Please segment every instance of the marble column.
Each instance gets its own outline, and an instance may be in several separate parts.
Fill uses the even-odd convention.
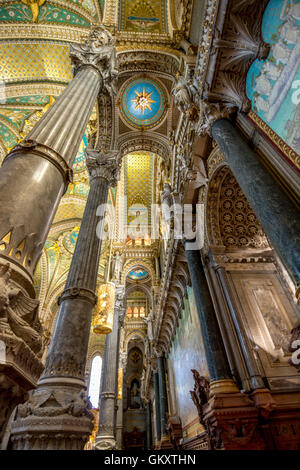
[[[74,78],[25,139],[12,149],[6,157],[0,170],[0,262],[9,262],[30,279],[41,253],[60,199],[72,177],[72,165],[84,133],[97,97],[108,86],[108,82],[113,81],[115,48],[111,34],[102,27],[97,27],[84,44],[70,45],[70,57],[73,64]]]
[[[154,394],[155,398],[155,417],[156,435],[158,443],[161,441],[161,428],[160,407],[159,385],[158,373],[157,371],[153,371]]]
[[[300,215],[299,211],[287,195],[280,187],[273,177],[263,165],[258,157],[245,141],[232,123],[228,118],[228,111],[225,106],[209,103],[204,105],[207,124],[212,137],[217,143],[248,201],[260,222],[266,235],[288,270],[296,285],[298,298],[300,294]]]
[[[192,283],[198,315],[200,322],[207,363],[210,376],[210,391],[211,395],[218,393],[237,393],[238,389],[232,378],[217,319],[215,313],[204,270],[200,252],[199,250],[187,250],[189,242],[185,241],[185,251]]]
[[[252,390],[260,389],[264,389],[266,385],[265,384],[257,364],[253,355],[252,348],[250,344],[249,345],[249,340],[246,334],[233,305],[230,293],[227,276],[225,268],[215,263],[214,262],[213,267],[219,280],[221,286],[226,299],[232,321],[237,335],[249,376],[250,384]]]
[[[162,441],[168,439],[167,422],[166,414],[168,411],[168,404],[167,397],[166,380],[165,373],[164,356],[162,355],[157,358],[158,366],[158,371],[159,393],[160,412],[161,424],[161,437]]]
[[[19,405],[12,428],[12,441],[14,449],[83,449],[92,428],[93,415],[89,410],[90,406],[86,392],[85,379],[85,370],[92,313],[97,298],[95,294],[98,269],[109,186],[116,185],[120,172],[120,167],[116,152],[105,153],[90,149],[87,153],[87,165],[90,175],[90,190],[64,291],[59,300],[59,310],[46,361],[44,371],[38,383],[37,389],[31,391],[29,399],[24,405]]]
[[[148,403],[146,405],[146,450],[151,450],[152,448],[152,434],[151,415],[151,403],[149,400]]]
[[[124,319],[125,313],[124,301],[125,299],[125,286],[116,286],[116,301],[115,306],[112,332],[107,335],[106,339],[104,359],[102,371],[102,377],[99,408],[99,424],[98,433],[95,440],[95,450],[110,450],[115,449],[117,444],[116,439],[117,396],[118,390],[118,376],[119,354],[120,330]]]

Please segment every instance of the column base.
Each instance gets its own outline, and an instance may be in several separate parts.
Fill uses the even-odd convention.
[[[108,437],[102,436],[104,437],[100,437],[96,438],[94,445],[94,450],[100,450],[104,451],[109,450],[115,450],[117,445],[117,444],[116,440],[112,437]]]
[[[220,393],[226,393],[224,394],[231,393],[238,393],[239,391],[238,387],[232,379],[223,379],[216,381],[210,382],[210,397]]]
[[[266,442],[261,436],[259,426],[259,412],[252,400],[247,396],[239,392],[237,393],[219,393],[213,396],[203,408],[204,414],[203,418],[205,423],[208,436],[209,449],[214,450],[266,450]]]
[[[83,450],[84,447],[88,440],[93,428],[93,414],[89,411],[90,407],[85,389],[68,385],[49,385],[47,386],[38,386],[38,389],[29,391],[29,400],[24,404],[18,406],[15,419],[12,424],[11,434],[12,450]]]

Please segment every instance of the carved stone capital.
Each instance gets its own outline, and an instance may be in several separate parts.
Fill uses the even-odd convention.
[[[86,149],[85,153],[86,155],[86,164],[90,175],[90,179],[99,178],[99,177],[104,179],[108,181],[109,186],[116,186],[120,178],[121,164],[119,157],[119,152],[115,150],[106,153],[101,150],[95,149]]]
[[[230,119],[231,115],[236,111],[236,107],[230,105],[217,102],[209,102],[202,100],[200,106],[200,116],[197,127],[196,132],[200,137],[206,134],[210,134],[211,127],[214,122],[220,119],[226,118]]]
[[[98,26],[92,30],[87,40],[82,44],[74,44],[70,45],[70,56],[73,66],[73,73],[76,74],[80,68],[89,66],[97,70],[103,82],[103,85],[109,92],[116,93],[116,84],[117,72],[115,68],[116,61],[115,40],[109,31],[102,26]]]

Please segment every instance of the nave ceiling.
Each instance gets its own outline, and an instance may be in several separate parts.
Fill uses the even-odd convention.
[[[169,155],[168,144],[168,134],[172,126],[170,93],[175,76],[179,69],[182,50],[178,51],[180,40],[189,34],[192,2],[187,1],[145,0],[38,0],[35,2],[6,0],[0,4],[0,161],[4,158],[8,151],[26,136],[40,118],[57,99],[73,76],[69,52],[69,43],[79,43],[87,37],[91,27],[103,23],[117,36],[116,44],[120,67],[117,105],[131,86],[130,100],[137,99],[144,93],[149,94],[150,106],[143,110],[143,120],[132,112],[124,118],[123,108],[116,108],[115,131],[124,160],[123,177],[118,186],[128,198],[128,208],[125,224],[131,223],[136,217],[136,211],[145,207],[147,222],[151,224],[151,205],[159,196],[156,186],[162,187]],[[107,132],[100,126],[108,117],[101,114],[102,104],[97,102],[73,165],[74,177],[60,203],[34,278],[37,293],[41,301],[41,317],[48,335],[53,326],[53,319],[57,310],[57,299],[61,293],[67,276],[89,190],[89,181],[85,163],[84,149],[89,145],[100,145],[99,135]],[[154,272],[153,253],[157,254],[157,244],[150,242],[148,233],[143,246],[128,244],[126,248],[126,266],[131,268],[131,274],[141,266],[137,262],[144,262],[144,266]],[[108,239],[103,242],[99,270],[99,281],[104,279],[111,247]],[[109,206],[116,207],[117,215],[121,215],[116,190],[112,189],[109,195]],[[113,222],[113,214],[108,214],[106,228]],[[139,259],[134,262],[140,249]],[[138,108],[138,100],[133,106]]]

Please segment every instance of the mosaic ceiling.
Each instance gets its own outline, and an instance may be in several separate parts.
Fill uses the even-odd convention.
[[[162,89],[158,84],[158,83],[150,79],[139,78],[127,83],[121,93],[120,104],[121,115],[126,122],[135,128],[143,128],[148,129],[152,128],[160,123],[164,117],[166,112],[166,98]]]
[[[71,62],[69,56],[69,47],[67,44],[55,43],[48,41],[34,41],[26,42],[21,40],[8,43],[0,43],[0,79],[6,83],[14,82],[33,81],[56,81],[64,83],[68,83],[72,79],[71,66]]]
[[[71,64],[69,57],[69,39],[62,40],[59,36],[27,35],[23,32],[21,36],[9,37],[0,43],[0,159],[21,139],[25,137],[44,112],[51,106],[66,84],[72,79]],[[85,164],[84,151],[88,143],[88,133],[83,138],[73,166],[74,177],[61,201],[45,246],[42,260],[37,269],[34,277],[37,294],[42,292],[41,305],[49,305],[49,309],[56,305],[57,297],[65,282],[76,243],[89,190],[89,182]],[[0,5],[0,21],[7,29],[23,25],[37,32],[57,26],[66,26],[66,30],[84,32],[94,23],[100,22],[104,11],[105,0],[1,0]],[[125,192],[128,198],[127,222],[139,225],[151,225],[152,184],[155,155],[145,152],[129,154],[124,160]],[[151,128],[159,124],[165,116],[165,108],[166,98],[163,90],[155,81],[145,79],[131,84],[126,96],[128,113],[126,118],[133,128]],[[120,1],[120,11],[124,14],[120,20],[121,29],[134,32],[138,31],[158,34],[166,32],[166,4],[165,0],[139,1]],[[98,274],[104,275],[108,245],[104,241]],[[132,279],[147,280],[148,273],[133,269],[131,273]],[[116,204],[116,188],[109,192],[109,204]]]
[[[148,152],[134,152],[126,156],[124,160],[125,194],[126,199],[125,200],[125,210],[127,214],[127,224],[133,227],[143,226],[145,227],[150,226],[151,222],[152,185],[154,161],[154,155]]]

